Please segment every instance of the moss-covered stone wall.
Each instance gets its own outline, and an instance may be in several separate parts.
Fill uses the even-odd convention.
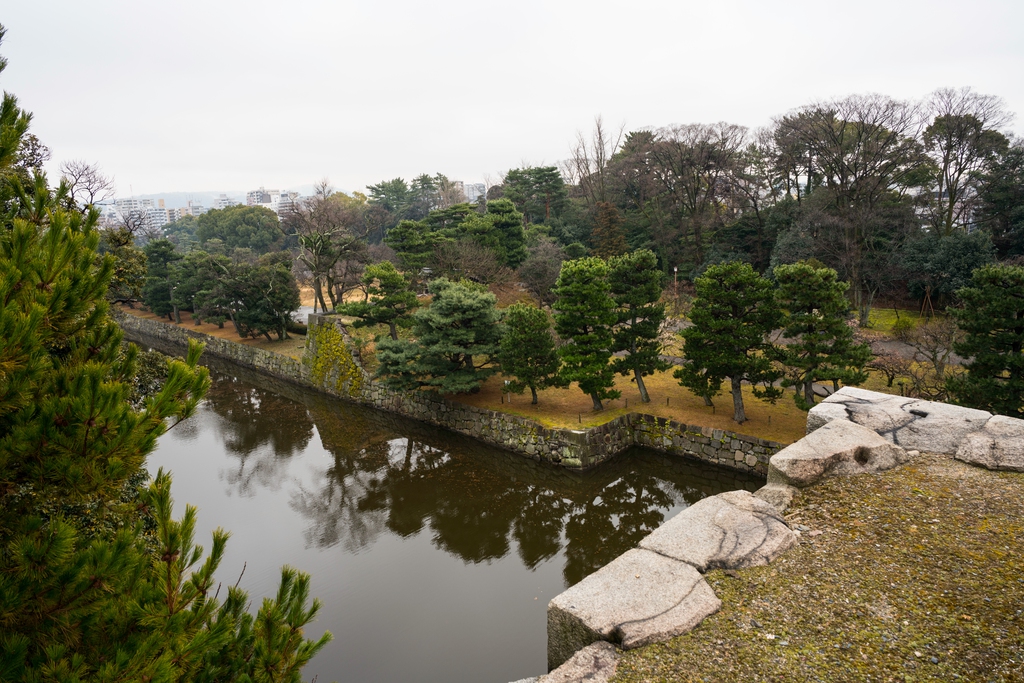
[[[206,343],[206,353],[338,397],[452,430],[528,457],[572,468],[589,468],[634,445],[709,462],[725,467],[766,476],[769,458],[784,445],[735,433],[677,422],[636,412],[586,430],[549,429],[529,419],[464,405],[428,392],[394,392],[374,381],[365,370],[343,325],[334,317],[311,314],[303,362],[264,350],[213,337],[178,326],[119,313],[115,317],[130,340],[135,335],[157,338],[183,347],[192,338]]]

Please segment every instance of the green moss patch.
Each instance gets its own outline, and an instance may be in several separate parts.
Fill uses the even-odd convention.
[[[977,470],[943,456],[922,455],[907,466],[883,474],[831,479],[804,492],[786,516],[794,527],[802,529],[801,543],[771,566],[731,572],[710,572],[707,578],[723,602],[723,609],[688,634],[668,642],[625,653],[614,681],[1024,681],[1024,475]]]

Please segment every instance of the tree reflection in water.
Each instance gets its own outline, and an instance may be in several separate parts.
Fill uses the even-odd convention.
[[[253,496],[257,486],[275,490],[283,483],[283,473],[291,457],[304,451],[313,435],[313,422],[304,406],[277,393],[220,373],[211,373],[212,384],[206,398],[207,405],[222,419],[216,422],[217,434],[230,454],[238,457],[238,466],[226,474],[227,482],[243,496]]]
[[[429,528],[434,545],[472,564],[503,558],[514,548],[525,566],[532,568],[565,550],[564,580],[567,586],[575,583],[632,547],[664,521],[667,510],[683,507],[715,492],[740,488],[757,489],[759,481],[637,449],[585,474],[568,472],[438,431],[425,436],[395,437],[395,431],[354,415],[322,415],[312,410],[323,444],[333,457],[332,464],[316,473],[312,488],[298,488],[291,505],[312,522],[305,535],[309,543],[323,547],[343,543],[348,550],[359,550],[385,529],[404,538]]]
[[[351,553],[366,548],[385,532],[408,538],[429,529],[433,544],[468,563],[490,562],[515,552],[526,567],[531,569],[565,551],[564,584],[572,585],[632,547],[664,521],[667,512],[718,492],[740,488],[755,490],[761,482],[750,477],[636,448],[587,473],[573,473],[395,416],[276,386],[275,393],[217,374],[207,401],[221,418],[220,435],[239,462],[226,478],[242,495],[251,495],[255,487],[290,486],[290,506],[310,521],[304,533],[307,546],[323,548],[339,545]],[[308,446],[315,427],[330,460],[326,467],[314,466],[311,480],[283,479],[288,460]]]

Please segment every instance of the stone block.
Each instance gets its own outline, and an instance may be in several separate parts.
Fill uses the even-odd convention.
[[[755,492],[754,496],[774,506],[780,513],[784,513],[792,503],[794,499],[799,493],[799,489],[785,484],[768,484]]]
[[[620,556],[604,567],[554,598],[548,605],[548,669],[555,669],[584,647],[601,639],[628,649],[662,641],[689,631],[720,608],[721,602],[700,574],[689,564],[642,549],[633,549]]]
[[[828,423],[772,456],[768,470],[768,483],[777,483],[800,487],[809,486],[828,476],[849,475],[888,470],[908,460],[906,451],[888,441],[871,429],[848,421],[837,420]]]
[[[871,429],[893,443],[905,448],[954,455],[968,435],[983,428],[991,416],[989,412],[941,403],[896,396],[849,387],[844,387],[811,410],[808,416],[808,433],[825,421],[848,420]]]
[[[615,646],[605,641],[599,641],[587,646],[574,654],[570,659],[553,671],[536,679],[538,683],[605,683],[611,680],[615,673],[619,659],[619,655]]]
[[[749,491],[737,490],[716,495],[702,500],[687,508],[665,523],[640,542],[639,547],[689,564],[702,573],[715,569],[736,569],[767,564],[796,543],[797,538],[772,504],[753,496]]]
[[[983,429],[967,436],[956,452],[955,459],[992,470],[1003,470],[1024,472],[1024,420],[997,415],[988,420]]]

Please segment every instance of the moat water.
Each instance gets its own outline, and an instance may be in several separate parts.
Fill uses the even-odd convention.
[[[304,671],[303,680],[334,681],[465,681],[502,683],[546,672],[546,602],[633,546],[664,521],[701,498],[729,489],[757,489],[762,483],[749,476],[636,448],[586,473],[572,473],[409,420],[355,406],[214,362],[213,387],[195,415],[163,436],[147,464],[153,474],[160,466],[173,471],[177,515],[187,502],[200,508],[197,541],[209,548],[210,531],[219,525],[232,533],[218,579],[227,585],[240,581],[251,595],[253,608],[276,591],[281,565],[291,565],[312,574],[312,594],[324,603],[318,619],[307,632],[313,638],[330,629],[335,638]]]

